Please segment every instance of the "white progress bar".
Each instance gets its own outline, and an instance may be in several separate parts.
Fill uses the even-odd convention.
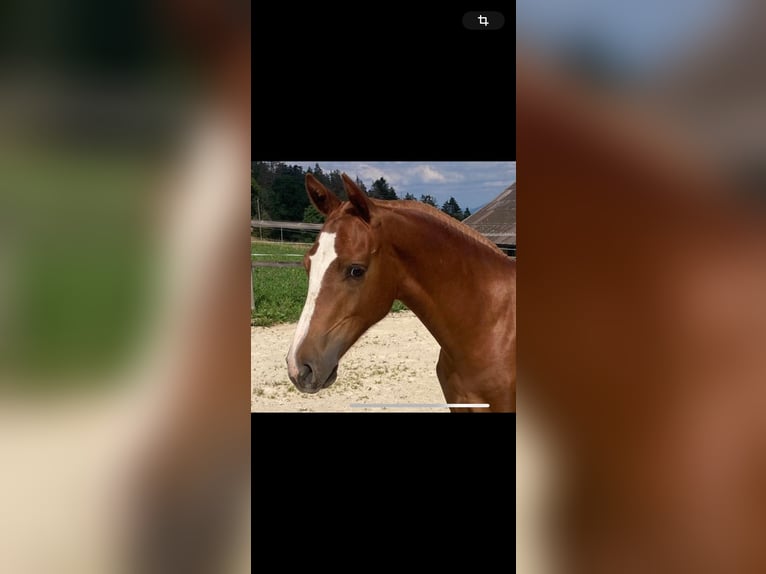
[[[425,403],[421,404],[409,403],[392,403],[388,404],[384,403],[354,403],[350,404],[350,408],[451,408],[489,408],[489,403],[445,403],[441,404],[437,403]]]

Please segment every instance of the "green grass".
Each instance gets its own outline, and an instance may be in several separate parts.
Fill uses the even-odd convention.
[[[266,326],[278,323],[296,322],[302,310],[308,286],[307,276],[303,268],[272,268],[258,267],[253,270],[253,287],[255,308],[251,313],[252,325]],[[299,257],[290,257],[286,255],[304,255],[310,248],[310,244],[277,243],[256,241],[251,244],[251,253],[263,254],[268,256],[253,257],[253,261],[285,261],[299,263],[303,260]]]
[[[296,322],[300,316],[305,299],[308,287],[307,275],[303,268],[254,268],[253,273],[254,301],[255,307],[252,313],[252,324],[259,326],[265,326],[279,323]]]
[[[251,313],[251,324],[258,326],[267,326],[279,323],[298,322],[304,304],[308,286],[308,278],[303,268],[280,268],[258,267],[253,270],[253,288],[255,309]],[[312,245],[306,244],[259,242],[252,243],[250,252],[268,255],[268,257],[254,257],[253,261],[282,261],[301,262],[301,257],[284,257],[288,254],[303,255]],[[406,309],[403,303],[395,301],[390,311],[395,312]]]

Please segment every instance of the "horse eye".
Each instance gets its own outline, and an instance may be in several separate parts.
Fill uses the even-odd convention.
[[[349,268],[349,276],[355,278],[361,278],[364,274],[366,270],[364,267],[354,265]]]

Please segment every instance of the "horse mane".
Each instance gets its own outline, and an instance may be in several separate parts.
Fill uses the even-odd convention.
[[[490,249],[496,253],[506,257],[505,253],[501,250],[491,241],[474,229],[467,225],[451,217],[440,210],[430,205],[419,202],[415,200],[377,200],[373,199],[375,206],[386,208],[399,212],[417,212],[429,218],[434,219],[442,226],[446,227],[465,237]]]

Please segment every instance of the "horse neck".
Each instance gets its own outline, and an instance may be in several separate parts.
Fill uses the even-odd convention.
[[[398,268],[399,277],[397,298],[416,314],[443,348],[449,352],[465,346],[466,338],[476,331],[475,325],[487,324],[493,311],[490,302],[497,299],[497,281],[508,281],[511,264],[507,257],[455,227],[444,222],[439,216],[411,208],[399,207],[388,212],[389,221],[384,223],[392,249],[393,265]]]

